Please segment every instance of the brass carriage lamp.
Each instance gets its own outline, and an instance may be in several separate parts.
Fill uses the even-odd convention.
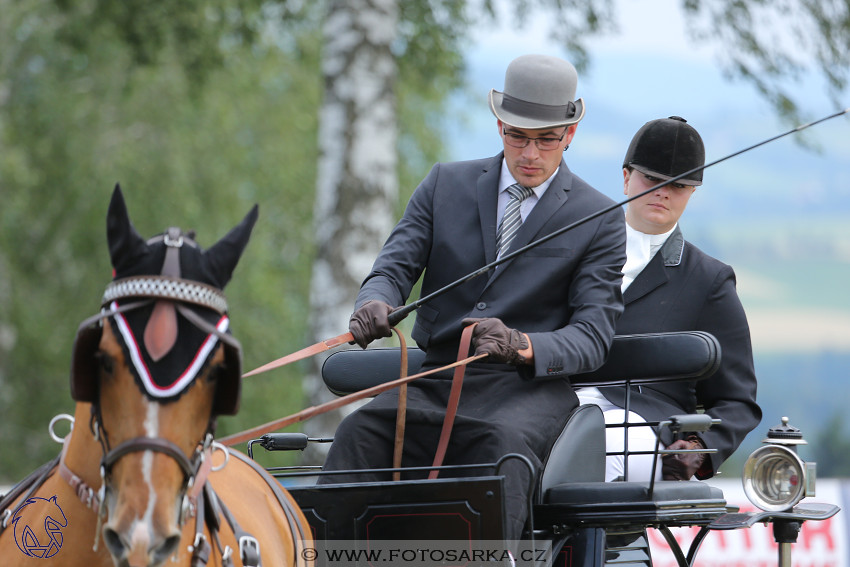
[[[825,503],[809,502],[797,505],[803,498],[815,495],[816,463],[805,463],[797,454],[797,446],[806,444],[799,429],[788,425],[788,417],[783,417],[781,425],[770,429],[767,438],[763,440],[764,445],[753,451],[744,465],[743,478],[744,490],[748,498],[760,511],[743,513],[733,512],[723,515],[710,525],[709,529],[726,530],[748,528],[757,523],[772,524],[774,538],[778,545],[778,566],[791,567],[791,547],[796,541],[804,521],[821,521],[833,517],[840,509],[837,505]]]
[[[806,463],[797,455],[797,446],[807,444],[798,428],[789,425],[789,417],[782,417],[782,424],[770,429],[766,438],[762,441],[765,445],[755,450],[749,457],[744,465],[743,480],[744,490],[749,500],[760,509],[771,512],[783,512],[789,510],[804,498],[815,495],[816,463]]]

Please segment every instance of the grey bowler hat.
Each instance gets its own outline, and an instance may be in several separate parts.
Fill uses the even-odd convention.
[[[489,105],[494,115],[505,124],[518,128],[537,129],[569,125],[577,123],[583,118],[585,111],[583,99],[574,100],[577,86],[577,73],[572,64],[560,58],[542,55],[524,55],[513,60],[508,66],[505,76],[504,93],[492,89],[489,94]]]

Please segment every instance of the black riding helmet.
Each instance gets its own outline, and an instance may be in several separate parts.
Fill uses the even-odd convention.
[[[648,122],[641,127],[632,139],[624,160],[623,167],[631,167],[645,174],[654,176],[666,180],[705,165],[705,152],[703,142],[698,132],[681,117],[672,116],[665,119],[659,119]],[[678,183],[697,186],[702,184],[703,170],[699,169],[686,177],[678,180]]]

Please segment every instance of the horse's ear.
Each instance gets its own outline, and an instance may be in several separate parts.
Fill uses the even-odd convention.
[[[209,270],[220,289],[223,289],[230,279],[238,261],[248,242],[254,225],[258,217],[258,207],[256,203],[243,220],[226,235],[214,245],[203,253]]]
[[[107,217],[107,237],[112,265],[117,273],[121,273],[125,267],[137,265],[140,257],[148,252],[148,247],[145,241],[137,232],[130,219],[120,186],[116,184],[109,207]]]

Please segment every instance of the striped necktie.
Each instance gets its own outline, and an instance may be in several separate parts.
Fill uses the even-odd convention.
[[[511,197],[507,205],[501,222],[498,229],[497,242],[498,255],[501,256],[506,252],[511,242],[522,224],[522,220],[520,212],[521,202],[533,194],[533,189],[515,184],[507,188],[507,190]]]

